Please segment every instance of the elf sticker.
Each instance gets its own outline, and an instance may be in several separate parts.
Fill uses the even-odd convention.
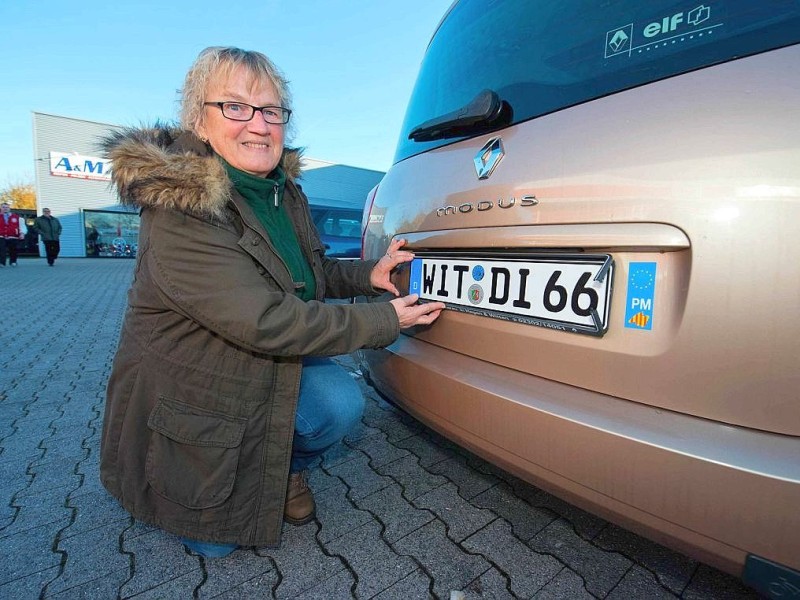
[[[629,267],[625,320],[625,328],[645,330],[652,330],[653,320],[654,300],[657,262],[632,262]]]

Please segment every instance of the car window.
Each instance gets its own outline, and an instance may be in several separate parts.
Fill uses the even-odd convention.
[[[326,236],[349,237],[361,237],[361,224],[362,216],[359,211],[343,209],[322,209],[312,208],[312,216],[316,227],[321,235]]]
[[[610,0],[599,3],[571,0],[552,2],[528,0],[462,0],[452,9],[435,34],[426,52],[404,121],[395,160],[400,160],[432,148],[454,142],[454,138],[420,142],[411,141],[407,135],[417,126],[465,106],[483,89],[492,89],[511,106],[513,124],[635,86],[743,56],[800,42],[800,0],[751,0],[671,1]]]

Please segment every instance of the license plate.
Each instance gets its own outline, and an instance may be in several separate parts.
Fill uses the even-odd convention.
[[[418,294],[421,301],[443,301],[453,310],[565,331],[595,335],[602,335],[607,331],[613,272],[613,261],[610,255],[532,255],[510,258],[463,258],[456,256],[422,256],[418,254],[410,266],[409,293]]]

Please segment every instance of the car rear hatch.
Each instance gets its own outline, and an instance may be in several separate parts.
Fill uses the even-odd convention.
[[[800,275],[795,258],[800,252],[800,238],[795,232],[800,216],[800,75],[800,47],[793,46],[679,75],[410,156],[394,165],[382,182],[373,203],[364,242],[366,257],[382,254],[390,238],[404,238],[428,267],[421,281],[428,297],[453,303],[433,327],[407,333],[427,343],[536,376],[639,403],[730,424],[789,435],[800,435],[797,303],[800,296]],[[546,311],[546,318],[524,316],[525,303],[586,310],[592,297],[586,288],[594,288],[604,308],[578,328],[563,324],[555,310]],[[470,299],[469,282],[475,295],[502,299],[506,277],[520,268],[545,273],[545,283],[528,289],[521,307],[520,282],[510,284],[510,298],[487,312]],[[412,269],[405,268],[397,278],[407,290]],[[453,276],[471,277],[458,292]],[[442,284],[442,265],[449,265],[448,284]],[[487,166],[495,168],[488,178],[478,179]],[[475,266],[485,274],[481,282],[473,277]]]

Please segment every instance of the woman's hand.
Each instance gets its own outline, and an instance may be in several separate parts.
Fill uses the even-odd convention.
[[[399,297],[390,301],[396,311],[401,329],[409,328],[418,325],[428,325],[434,322],[445,307],[445,303],[435,302],[416,304],[419,296],[415,294],[402,297],[396,287],[390,282],[390,274],[400,264],[411,261],[415,255],[411,252],[399,249],[407,242],[403,238],[391,242],[384,256],[379,259],[371,273],[370,280],[373,287],[386,290]]]
[[[417,293],[395,299],[390,301],[397,313],[401,329],[412,327],[418,325],[428,325],[434,322],[445,307],[444,303],[438,302],[432,302],[420,304],[416,304],[418,297]]]
[[[413,252],[399,250],[407,241],[403,239],[398,239],[391,242],[385,254],[377,262],[370,275],[370,282],[374,288],[381,289],[388,291],[399,297],[400,293],[390,280],[390,274],[400,264],[411,261],[414,257]]]

